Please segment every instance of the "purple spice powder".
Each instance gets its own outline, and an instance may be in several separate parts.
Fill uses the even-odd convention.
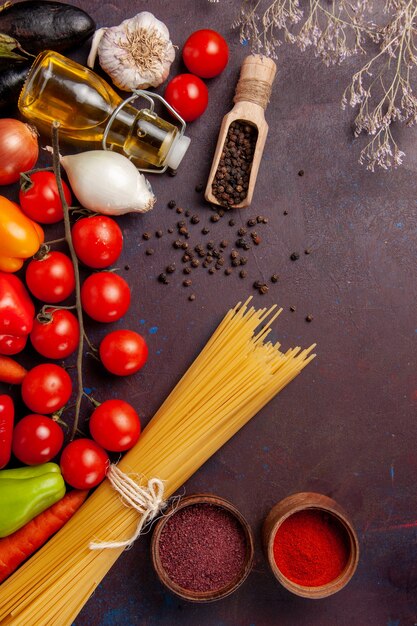
[[[226,510],[218,506],[209,504],[195,504],[183,508],[174,513],[166,522],[159,539],[159,553],[162,566],[172,581],[184,589],[197,592],[206,592],[220,590],[238,578],[244,566],[246,551],[246,540],[244,532],[238,520]]]

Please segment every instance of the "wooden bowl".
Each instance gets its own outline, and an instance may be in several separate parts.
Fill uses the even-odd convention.
[[[327,597],[341,590],[351,579],[357,567],[359,558],[359,545],[357,536],[352,524],[344,511],[333,499],[321,494],[307,492],[293,494],[276,504],[271,510],[265,520],[262,531],[264,547],[272,571],[276,578],[286,589],[299,596],[314,599]],[[323,511],[334,517],[345,531],[349,546],[349,554],[348,561],[342,573],[332,581],[322,586],[313,587],[301,585],[290,580],[280,571],[275,561],[273,549],[275,536],[280,525],[289,517],[295,513],[310,509],[315,509]]]
[[[208,494],[196,494],[182,499],[171,508],[156,524],[151,543],[151,556],[153,565],[160,580],[170,591],[182,599],[193,602],[211,602],[226,597],[235,591],[246,579],[253,565],[254,551],[254,544],[253,535],[250,526],[235,506],[223,498]],[[237,520],[244,534],[246,545],[246,551],[243,566],[237,577],[225,586],[217,589],[203,592],[196,591],[184,588],[171,579],[162,564],[159,549],[159,544],[162,532],[168,520],[180,510],[194,504],[210,504],[225,510]]]

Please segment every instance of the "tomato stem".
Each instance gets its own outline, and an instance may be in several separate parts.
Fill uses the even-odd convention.
[[[83,361],[84,339],[84,328],[83,315],[81,303],[81,290],[79,268],[78,261],[73,244],[71,232],[71,226],[69,214],[69,207],[66,200],[64,190],[62,185],[60,159],[59,148],[59,122],[54,121],[52,127],[53,167],[53,171],[55,175],[60,199],[63,208],[65,232],[65,239],[67,243],[74,268],[75,280],[76,309],[80,330],[80,336],[77,354],[76,366],[77,368],[77,392],[75,404],[74,419],[70,440],[73,440],[78,430],[81,405],[84,393],[83,386]]]

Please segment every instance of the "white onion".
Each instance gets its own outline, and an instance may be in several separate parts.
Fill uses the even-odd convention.
[[[61,163],[67,174],[72,189],[80,204],[91,211],[107,215],[120,215],[132,212],[144,213],[151,210],[156,200],[149,183],[128,158],[118,153],[102,150],[94,150],[72,155],[61,157]]]

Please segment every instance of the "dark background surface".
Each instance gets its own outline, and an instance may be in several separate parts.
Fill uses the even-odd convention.
[[[77,626],[109,626],[120,625],[167,626],[181,623],[186,626],[359,625],[403,626],[417,623],[417,496],[416,487],[417,325],[416,314],[417,154],[415,130],[397,131],[407,155],[404,166],[393,172],[368,173],[357,161],[365,139],[354,140],[351,129],[354,113],[340,110],[340,96],[361,59],[353,58],[340,68],[325,69],[309,50],[303,54],[286,45],[280,48],[277,75],[267,116],[270,130],[252,207],[234,214],[236,228],[228,226],[229,215],[212,225],[211,212],[194,186],[206,182],[222,116],[230,109],[241,62],[248,52],[230,27],[240,3],[228,0],[213,5],[206,0],[115,2],[88,1],[75,3],[89,11],[99,26],[117,24],[141,10],[149,10],[166,23],[179,50],[170,75],[183,71],[179,52],[187,36],[197,28],[213,27],[229,40],[231,56],[227,70],[219,77],[208,82],[210,102],[206,114],[187,128],[192,144],[176,177],[150,177],[158,202],[152,213],[121,218],[126,245],[118,266],[132,288],[133,303],[127,316],[115,326],[136,329],[145,336],[151,352],[148,363],[141,373],[126,379],[108,378],[93,361],[87,361],[85,381],[98,400],[120,396],[136,406],[145,424],[198,353],[228,308],[253,293],[255,305],[264,306],[276,302],[285,309],[275,326],[274,334],[285,346],[318,344],[318,357],[292,384],[228,443],[185,486],[186,493],[211,492],[231,500],[249,521],[256,536],[256,557],[253,572],[234,596],[203,607],[181,602],[166,592],[155,577],[149,557],[149,533],[119,559],[76,620]],[[326,600],[310,601],[293,596],[280,587],[268,569],[260,541],[261,524],[272,505],[289,494],[310,489],[334,497],[349,513],[359,534],[362,554],[356,576],[344,590]],[[155,278],[170,261],[182,265],[166,229],[182,218],[166,207],[169,200],[200,215],[200,224],[190,227],[192,243],[236,239],[236,229],[258,213],[269,218],[269,224],[258,228],[262,243],[248,252],[247,277],[211,275],[201,268],[191,275],[196,301],[188,301],[189,291],[181,286],[183,275],[177,271],[169,285],[160,285]],[[264,297],[252,288],[254,280],[268,280],[275,271],[281,277]],[[91,323],[88,330],[96,343],[110,328]],[[144,243],[141,233],[164,229],[164,237]],[[85,63],[88,46],[71,55]],[[201,236],[201,228],[208,223],[211,235]],[[298,262],[289,261],[293,251],[301,253]],[[145,256],[146,247],[154,247],[154,256]],[[304,319],[309,313],[315,318],[309,325]]]

